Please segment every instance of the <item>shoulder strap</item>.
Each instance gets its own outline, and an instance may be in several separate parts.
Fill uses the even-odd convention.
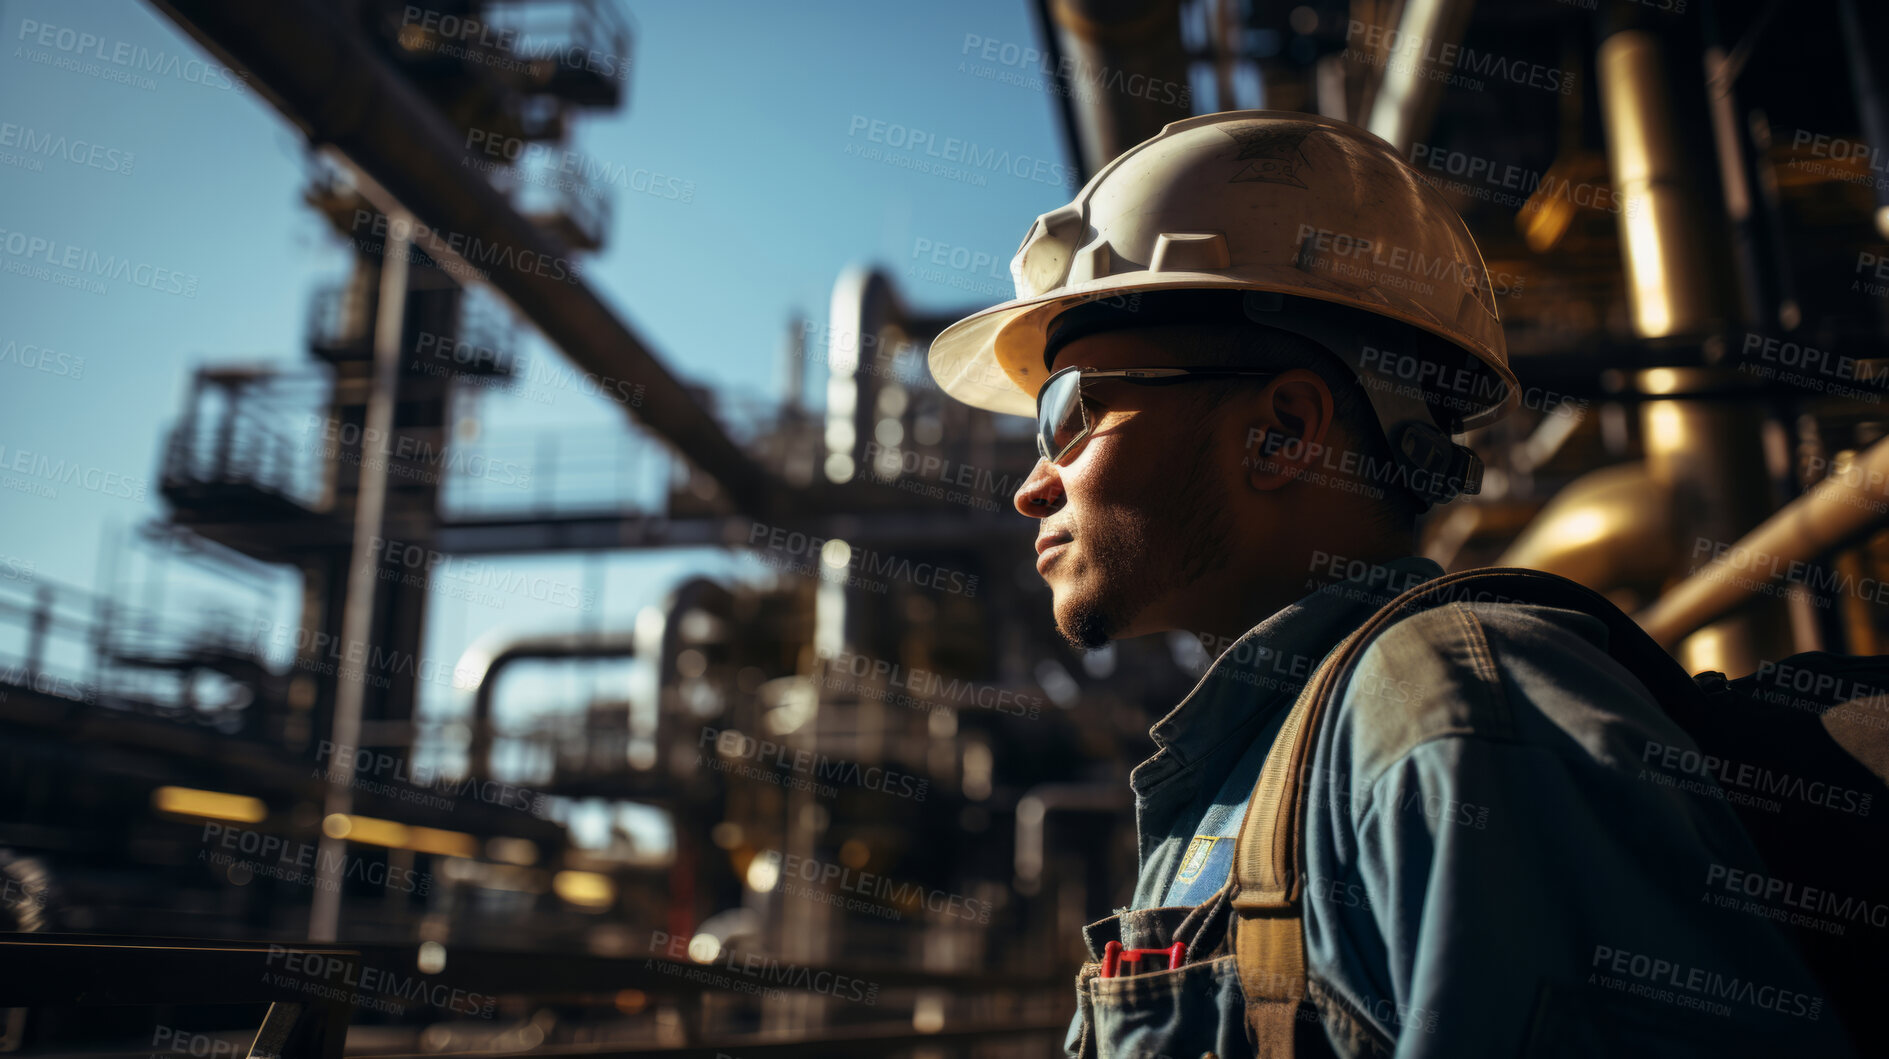
[[[1291,708],[1268,755],[1246,809],[1235,845],[1230,904],[1234,914],[1234,947],[1246,1001],[1248,1022],[1258,1036],[1261,1055],[1288,1056],[1306,1054],[1293,1046],[1294,1035],[1317,1016],[1309,1013],[1302,923],[1304,775],[1326,707],[1373,639],[1395,622],[1423,610],[1453,602],[1519,602],[1580,611],[1600,619],[1608,628],[1610,653],[1645,683],[1657,698],[1690,693],[1694,684],[1675,660],[1622,611],[1595,591],[1558,575],[1520,568],[1485,568],[1445,575],[1410,589],[1381,608],[1335,647],[1312,675]]]

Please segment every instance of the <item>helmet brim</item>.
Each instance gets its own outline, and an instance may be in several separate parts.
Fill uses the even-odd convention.
[[[946,394],[973,407],[996,413],[1034,417],[1036,392],[1049,373],[1043,359],[1050,323],[1067,309],[1105,299],[1120,299],[1120,307],[1132,309],[1137,294],[1154,291],[1204,289],[1267,291],[1312,299],[1377,315],[1418,329],[1466,352],[1503,383],[1503,399],[1463,414],[1462,428],[1468,430],[1500,418],[1520,404],[1521,392],[1518,380],[1497,351],[1477,348],[1458,340],[1462,330],[1436,318],[1409,299],[1371,287],[1354,289],[1301,269],[1281,269],[1276,283],[1249,271],[1237,280],[1220,273],[1151,271],[1105,276],[1059,288],[1039,296],[1000,303],[961,319],[938,334],[929,348],[928,363],[933,378]],[[1463,309],[1466,314],[1487,312],[1466,290]]]

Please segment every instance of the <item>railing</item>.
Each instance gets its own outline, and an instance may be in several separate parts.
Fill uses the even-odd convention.
[[[472,287],[461,292],[456,340],[471,346],[475,352],[473,368],[490,373],[509,374],[516,370],[520,345],[519,328],[514,316],[499,298],[484,288]],[[484,351],[491,351],[492,364],[483,364]]]
[[[154,1021],[154,1031],[136,1042],[138,1047],[198,1054],[278,1056],[282,1059],[338,1059],[343,1053],[361,954],[341,947],[200,941],[170,946],[152,945],[149,940],[42,934],[0,935],[0,996],[16,1007],[65,1008],[178,1005],[269,1005],[258,1026],[241,1035],[252,1043],[240,1051],[224,1038]],[[342,972],[331,982],[277,973],[291,962],[304,967],[312,956]],[[85,1032],[86,1019],[63,1020]]]
[[[212,697],[215,688],[184,673],[193,668],[242,673],[251,681],[266,680],[274,667],[255,631],[269,624],[260,610],[245,614],[216,602],[169,608],[161,613],[129,605],[110,591],[96,593],[29,574],[22,576],[0,576],[0,682],[78,704],[104,706],[205,723],[232,730],[260,711],[247,710],[260,689],[231,676],[222,702]]]
[[[80,590],[35,577],[0,579],[0,675],[10,684],[40,689],[63,698],[96,701],[96,652],[101,636],[100,601]]]
[[[667,774],[656,769],[657,742],[652,734],[633,733],[629,715],[632,708],[629,702],[618,702],[619,716],[603,723],[595,710],[538,717],[527,722],[494,728],[494,756],[516,763],[524,782],[533,782],[548,788],[565,783],[605,780],[618,782],[632,777],[659,778]]]
[[[713,1056],[819,1057],[904,1055],[910,1049],[968,1055],[971,1045],[1009,1042],[1005,1055],[1040,1055],[1068,1024],[1068,978],[935,972],[917,968],[820,968],[785,965],[792,973],[773,977],[739,957],[707,966],[671,959],[652,931],[651,943],[619,956],[454,949],[429,967],[424,947],[285,943],[23,933],[0,936],[0,997],[23,1009],[85,1007],[152,1008],[153,1026],[111,1052],[161,1051],[205,1055],[235,1035],[176,1026],[178,1014],[202,1018],[201,1006],[269,1004],[259,1024],[239,1034],[256,1048],[215,1052],[300,1057],[341,1057],[352,1021],[384,1023],[384,995],[422,998],[402,1005],[393,1025],[362,1026],[373,1035],[375,1055],[474,1052],[486,1056],[542,1054],[545,1047],[560,1056],[643,1056],[651,1059],[712,1059]],[[870,1022],[789,1032],[730,1033],[707,1014],[752,993],[803,995],[811,1003],[831,982],[871,984],[876,1000]],[[98,1052],[84,1020],[51,1020],[35,1047]],[[945,1019],[939,998],[979,997],[976,1016]],[[467,998],[506,1003],[492,1020],[462,1016]],[[559,1017],[540,1021],[521,1017],[555,1004]]]
[[[751,446],[765,438],[777,436],[787,423],[787,416],[778,397],[720,389],[713,392],[709,409],[728,436],[738,444]]]
[[[457,446],[440,497],[441,513],[451,519],[533,515],[589,515],[660,512],[675,472],[669,448],[643,431],[586,434],[547,430],[531,435]],[[526,382],[523,391],[527,399],[545,384]]]
[[[488,4],[473,0],[447,12],[382,0],[379,27],[397,60],[417,67],[457,66],[483,79],[496,75],[516,92],[583,106],[612,107],[620,105],[628,82],[634,33],[615,0],[509,0]],[[527,127],[548,122],[555,109],[536,115],[520,112],[513,115],[528,139],[538,138]]]
[[[351,171],[335,158],[325,153],[319,152],[311,156],[308,184],[304,192],[304,201],[319,212],[326,215],[345,238],[368,234],[358,231],[358,210],[365,207],[366,203]]]
[[[541,430],[533,434],[509,431],[500,439],[458,446],[440,500],[441,514],[452,520],[513,517],[521,515],[583,517],[608,514],[663,514],[671,511],[672,498],[688,493],[694,479],[689,468],[666,443],[633,424],[622,430]],[[697,395],[730,438],[778,475],[794,447],[809,448],[817,443],[818,420],[795,420],[774,401],[760,396],[705,390]],[[572,392],[590,395],[615,387],[608,399],[634,407],[640,396],[627,382],[594,377],[571,369],[561,358],[534,359],[518,377],[512,391],[526,402],[554,403],[570,400]]]
[[[344,355],[354,357],[370,356],[374,307],[369,293],[363,288],[348,282],[339,282],[318,287],[311,293],[306,330],[306,343],[310,350],[325,356]]]
[[[327,464],[320,429],[329,384],[325,375],[199,370],[183,418],[170,434],[161,481],[167,493],[206,486],[246,486],[314,510],[322,505],[327,483]]]
[[[417,290],[409,292],[407,306],[408,332],[434,332],[430,343],[417,335],[411,338],[413,354],[428,367],[438,365],[470,373],[507,373],[516,359],[518,327],[510,312],[492,295],[475,287]],[[371,359],[375,320],[375,294],[371,288],[342,280],[318,287],[310,296],[305,338],[309,350],[331,359]]]
[[[548,60],[573,74],[587,74],[599,80],[626,83],[633,39],[631,30],[616,0],[508,0],[488,6],[484,15],[490,25],[517,32],[511,52],[527,61]]]
[[[181,622],[172,617],[133,612],[122,614],[100,639],[100,647],[107,661],[158,667],[177,667],[195,664],[231,664],[252,666],[263,671],[271,668],[271,660],[256,631],[267,624],[264,618],[253,616],[244,619],[233,611],[189,608],[195,622]]]
[[[594,250],[605,243],[613,211],[613,199],[598,177],[628,179],[628,169],[619,164],[583,156],[577,159],[576,171],[567,171],[559,163],[561,150],[554,147],[542,152],[532,152],[520,157],[520,165],[510,172],[512,176],[495,181],[502,187],[514,188],[520,211],[538,223],[551,229],[578,249]]]

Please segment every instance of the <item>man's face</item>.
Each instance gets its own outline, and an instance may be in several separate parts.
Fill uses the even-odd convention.
[[[1013,499],[1020,513],[1039,519],[1037,572],[1051,585],[1057,630],[1076,647],[1096,648],[1111,640],[1174,627],[1164,613],[1170,601],[1226,565],[1233,518],[1226,500],[1230,485],[1215,451],[1213,426],[1198,415],[1208,382],[1153,386],[1106,380],[1088,386],[1085,396],[1094,430],[1060,466],[1040,460]],[[1098,334],[1074,341],[1058,353],[1052,367],[1058,370],[1071,365],[1099,368],[1182,366],[1187,362],[1144,330]]]

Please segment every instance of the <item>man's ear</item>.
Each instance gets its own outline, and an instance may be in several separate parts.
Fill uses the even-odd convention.
[[[1332,461],[1337,435],[1333,425],[1335,403],[1327,382],[1314,371],[1293,368],[1271,382],[1252,405],[1246,428],[1243,465],[1250,485],[1259,491],[1274,491],[1323,467],[1342,465]]]

